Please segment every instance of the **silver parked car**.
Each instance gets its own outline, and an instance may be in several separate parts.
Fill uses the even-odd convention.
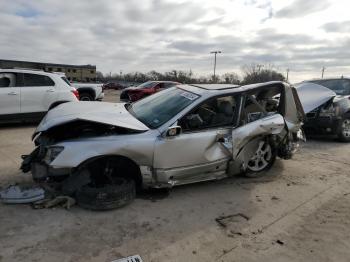
[[[107,185],[116,185],[113,192],[125,198],[123,204],[134,195],[135,188],[160,188],[222,178],[241,173],[251,176],[258,176],[272,166],[277,156],[286,159],[290,159],[297,146],[298,138],[302,137],[300,130],[304,116],[304,113],[295,89],[287,83],[279,82],[269,82],[244,86],[210,85],[180,85],[155,94],[132,104],[95,103],[91,102],[66,103],[48,112],[34,133],[35,149],[30,155],[24,157],[21,169],[25,172],[31,171],[35,180],[60,180],[69,192],[76,195],[87,207],[98,209],[100,192]],[[99,209],[112,208],[108,205]],[[96,204],[93,208],[90,204]]]

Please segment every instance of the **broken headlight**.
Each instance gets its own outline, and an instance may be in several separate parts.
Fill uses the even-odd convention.
[[[337,107],[330,106],[330,107],[324,109],[324,108],[320,110],[319,115],[321,117],[333,117],[337,115],[338,113],[339,108]]]
[[[60,146],[51,146],[53,147],[48,147],[47,150],[44,161],[48,164],[52,162],[64,149],[64,147]]]

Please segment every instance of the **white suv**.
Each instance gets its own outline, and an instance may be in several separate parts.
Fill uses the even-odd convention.
[[[70,86],[68,80],[63,75],[41,71],[18,69],[0,69],[0,122],[9,122],[25,120],[40,120],[46,113],[50,109],[64,102],[78,101],[78,92],[75,88]]]

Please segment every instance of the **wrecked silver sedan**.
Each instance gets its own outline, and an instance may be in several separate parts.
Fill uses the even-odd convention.
[[[92,102],[65,103],[49,111],[33,135],[36,147],[30,155],[24,157],[21,169],[25,172],[31,171],[34,180],[51,180],[60,181],[65,194],[75,195],[87,208],[106,209],[113,207],[110,200],[104,208],[98,201],[101,197],[100,191],[107,186],[117,185],[111,192],[125,198],[118,205],[124,204],[135,195],[135,188],[168,188],[173,186],[209,180],[219,179],[241,173],[251,176],[258,176],[272,166],[277,156],[284,159],[290,159],[297,146],[304,113],[295,89],[286,83],[280,82],[265,83],[242,86],[204,85],[182,85],[168,89],[131,104],[96,103]]]

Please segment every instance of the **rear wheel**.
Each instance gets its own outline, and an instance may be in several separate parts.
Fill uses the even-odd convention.
[[[338,137],[340,141],[346,142],[350,142],[350,118],[345,118],[340,122],[339,126]]]
[[[247,165],[247,172],[244,174],[248,177],[258,177],[262,175],[262,172],[268,170],[274,163],[276,159],[276,152],[275,148],[271,142],[267,139],[266,139],[259,141],[258,147],[255,153],[251,159],[249,161]]]
[[[85,92],[80,94],[79,95],[79,100],[82,101],[92,101],[94,100],[91,94]]]

